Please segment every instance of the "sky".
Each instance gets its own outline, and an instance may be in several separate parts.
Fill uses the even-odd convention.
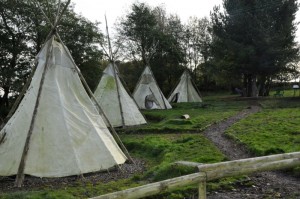
[[[87,18],[93,22],[97,21],[101,22],[100,29],[105,33],[105,22],[104,15],[106,14],[110,33],[113,32],[114,24],[119,17],[125,16],[128,11],[130,11],[130,6],[138,0],[75,0],[71,0],[75,5],[74,9],[77,13],[82,15]],[[205,17],[209,17],[210,11],[212,11],[214,6],[222,4],[222,0],[141,0],[137,2],[144,2],[151,6],[159,6],[161,5],[165,7],[167,14],[176,14],[180,17],[182,22],[185,24],[190,16],[195,16],[199,18]],[[296,34],[297,36],[296,40],[300,42],[300,30],[298,30]],[[300,22],[300,11],[298,11],[296,20]]]
[[[106,13],[109,28],[111,29],[116,21],[118,17],[125,16],[128,11],[130,11],[130,6],[135,2],[144,2],[151,6],[159,6],[161,5],[165,7],[167,14],[178,14],[184,24],[190,16],[195,16],[200,17],[209,16],[210,11],[212,10],[215,5],[220,5],[222,2],[222,0],[142,0],[140,1],[132,0],[73,0],[71,2],[75,3],[75,12],[82,15],[92,21],[92,22],[99,21],[101,22],[100,28],[105,31],[104,16]]]

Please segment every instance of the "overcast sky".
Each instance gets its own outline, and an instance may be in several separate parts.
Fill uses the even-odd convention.
[[[101,29],[105,26],[104,21],[105,12],[107,17],[109,27],[112,28],[117,18],[125,15],[127,11],[129,11],[131,5],[137,0],[75,0],[70,1],[75,3],[75,12],[80,13],[85,17],[89,19],[94,22],[95,20],[102,22]],[[178,14],[183,22],[184,24],[190,16],[195,16],[200,17],[209,16],[210,11],[213,9],[214,5],[218,5],[221,4],[222,0],[145,0],[140,2],[145,2],[151,6],[159,6],[161,5],[165,7],[167,14]]]
[[[81,14],[85,17],[94,22],[99,21],[102,23],[100,26],[103,32],[105,27],[104,20],[104,15],[106,14],[110,31],[111,32],[116,21],[118,17],[125,16],[126,12],[130,10],[130,6],[138,0],[75,0],[71,0],[75,5],[75,12]],[[138,2],[145,2],[151,6],[156,6],[163,5],[166,9],[167,14],[178,14],[183,22],[184,24],[190,16],[204,17],[205,16],[209,17],[209,14],[212,10],[215,5],[221,5],[223,0],[141,0]],[[300,41],[300,29],[297,32],[297,40]],[[298,11],[297,16],[297,21],[300,21],[300,11]]]

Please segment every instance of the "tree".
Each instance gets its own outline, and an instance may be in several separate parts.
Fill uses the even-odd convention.
[[[213,47],[212,51],[214,59],[214,63],[219,67],[219,71],[225,70],[226,72],[235,76],[239,75],[243,81],[247,96],[257,96],[258,92],[257,87],[259,83],[259,92],[262,96],[267,88],[266,85],[270,79],[286,69],[290,63],[296,60],[298,56],[298,49],[296,46],[295,37],[296,25],[294,22],[295,18],[295,14],[298,9],[296,0],[255,0],[251,1],[245,0],[223,0],[224,12],[221,12],[219,8],[215,8],[211,16],[213,25]]]
[[[122,19],[118,28],[119,35],[123,38],[123,40],[129,48],[130,54],[133,58],[137,60],[141,58],[144,64],[150,64],[148,63],[154,52],[157,41],[155,37],[157,30],[157,21],[153,12],[149,6],[144,3],[134,3],[131,8],[133,10]]]
[[[123,38],[124,50],[129,52],[128,60],[134,60],[136,64],[141,60],[145,66],[146,65],[150,64],[154,74],[162,90],[169,91],[175,75],[180,67],[180,63],[183,63],[184,52],[178,35],[182,36],[182,26],[178,16],[173,16],[167,17],[166,10],[162,7],[155,7],[153,8],[144,3],[137,3],[132,5],[132,9],[121,21],[118,28],[119,35]]]
[[[24,85],[24,81],[31,70],[31,63],[41,48],[50,30],[50,25],[46,20],[39,8],[28,0],[21,1],[17,0],[0,0],[0,43],[1,47],[0,52],[0,87],[4,93],[0,101],[0,106],[8,106],[8,94],[18,94],[20,88]],[[66,11],[59,26],[57,28],[63,40],[70,50],[77,64],[85,75],[91,70],[95,74],[100,74],[100,69],[94,66],[99,64],[102,57],[101,51],[96,47],[96,43],[102,36],[101,32],[98,30],[97,25],[74,13],[72,6],[66,10]],[[40,4],[52,20],[53,13],[57,13],[57,0],[40,1]],[[90,78],[86,76],[88,82],[92,87],[96,85],[94,77]]]
[[[30,28],[29,18],[26,14],[30,9],[28,5],[24,1],[4,0],[0,0],[0,43],[1,47],[0,52],[0,86],[4,94],[3,95],[0,100],[0,107],[3,106],[8,107],[9,103],[8,100],[8,96],[11,91],[16,91],[20,85],[20,83],[26,76],[29,72],[30,68],[28,63],[32,60],[32,56],[30,56],[30,48],[27,43],[29,36],[27,32]]]
[[[169,93],[174,86],[176,84],[184,69],[183,65],[185,64],[185,53],[184,49],[182,45],[182,41],[184,34],[184,28],[181,23],[180,18],[176,15],[171,15],[167,17],[159,13],[162,12],[162,8],[157,7],[155,10],[155,14],[159,23],[160,28],[157,36],[158,44],[156,48],[156,52],[150,62],[154,72],[156,72],[156,78],[161,88],[165,93]]]
[[[209,54],[208,54],[211,37],[208,31],[210,24],[207,18],[203,18],[199,19],[196,17],[190,17],[186,26],[185,35],[185,48],[187,56],[188,57],[186,57],[189,68],[194,69],[196,69],[198,65],[202,62],[207,62],[209,57]]]
[[[185,25],[185,30],[184,45],[186,53],[186,58],[187,66],[193,71],[194,79],[201,78],[206,86],[210,83],[209,76],[211,76],[209,73],[211,64],[209,63],[210,55],[211,36],[209,32],[209,29],[211,25],[208,19],[204,17],[205,18],[190,17],[186,26]]]

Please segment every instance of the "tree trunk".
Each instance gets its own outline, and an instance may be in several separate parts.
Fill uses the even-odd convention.
[[[251,95],[249,96],[253,97],[257,97],[258,95],[258,91],[256,83],[256,78],[257,80],[256,75],[252,75],[251,78]]]
[[[266,96],[266,76],[263,76],[259,81],[259,96]]]
[[[4,86],[2,87],[4,91],[4,94],[1,101],[2,102],[2,106],[7,107],[8,109],[9,105],[8,96],[10,88],[9,86]]]
[[[245,74],[247,75],[244,75],[244,79],[243,82],[244,80],[243,96],[246,97],[257,97],[258,95],[257,87],[256,82],[256,75],[249,74]]]
[[[247,87],[248,82],[247,84],[248,80],[248,75],[244,74],[243,79],[243,86],[242,93],[242,97],[247,97],[247,92],[248,94],[247,90],[248,86]]]
[[[250,73],[247,77],[247,92],[246,96],[248,97],[252,97],[252,76]]]
[[[269,96],[269,94],[271,86],[272,79],[270,78],[268,78],[266,82],[265,90],[266,92],[265,91],[265,96]]]

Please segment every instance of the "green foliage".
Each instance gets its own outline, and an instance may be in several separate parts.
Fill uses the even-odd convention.
[[[283,72],[292,70],[290,63],[296,61],[298,57],[298,50],[295,38],[296,23],[295,22],[295,14],[298,9],[297,0],[291,0],[286,1],[276,0],[255,0],[251,1],[243,0],[224,0],[224,12],[220,12],[220,8],[216,8],[212,14],[212,20],[213,26],[212,30],[214,34],[212,48],[213,63],[217,66],[220,75],[225,75],[235,76],[244,77],[244,85],[248,90],[248,96],[254,96],[254,90],[251,90],[257,77],[262,91],[269,78]]]
[[[0,89],[4,91],[4,97],[7,98],[9,93],[14,94],[18,94],[22,87],[31,70],[31,63],[41,48],[45,40],[51,29],[49,23],[35,4],[28,0],[21,1],[13,0],[4,0],[0,2]],[[100,75],[99,65],[102,54],[95,44],[101,39],[102,35],[97,27],[98,23],[93,23],[81,16],[76,14],[71,6],[69,7],[64,14],[57,29],[63,41],[69,49],[76,63],[83,72],[89,85],[94,88]],[[46,14],[53,23],[53,17],[50,13],[57,13],[58,0],[50,1],[38,1]],[[63,7],[65,3],[64,1],[61,6]]]
[[[146,64],[152,67],[154,75],[160,87],[163,91],[170,92],[170,90],[180,76],[183,68],[180,64],[184,62],[184,51],[182,45],[183,26],[178,17],[166,17],[165,9],[161,7],[152,7],[144,3],[134,3],[131,7],[131,9],[127,15],[122,19],[118,28],[118,32],[123,41],[122,47],[124,48],[123,51],[127,52],[126,58],[134,61],[130,64],[133,65],[140,64],[143,68]],[[140,69],[139,65],[134,68],[138,71],[132,71],[135,76]],[[139,77],[140,73],[136,76]]]
[[[133,3],[131,9],[131,13],[127,14],[126,18],[122,20],[120,25],[119,30],[120,35],[130,41],[134,43],[134,46],[130,46],[134,49],[131,49],[133,57],[137,55],[141,57],[144,65],[148,64],[149,59],[153,49],[152,49],[155,44],[155,35],[157,31],[157,21],[150,6],[144,3]]]

